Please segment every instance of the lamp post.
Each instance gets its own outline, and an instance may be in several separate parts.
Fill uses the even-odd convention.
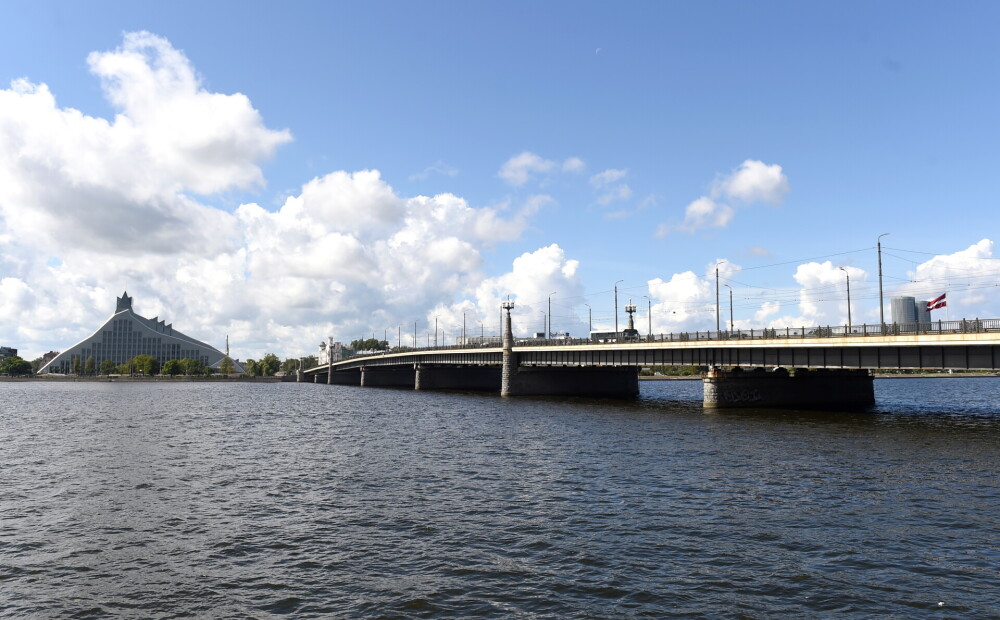
[[[435,323],[434,344],[435,348],[439,347],[438,346],[438,316],[435,316]]]
[[[720,315],[719,292],[719,266],[727,261],[723,260],[716,263],[715,269],[716,309],[716,338],[720,330]]]
[[[618,319],[618,305],[617,288],[617,284],[622,282],[625,280],[620,280],[615,283],[614,288],[614,294],[615,316],[615,340],[617,343],[618,337],[619,328]]]
[[[648,296],[644,295],[642,296],[647,299],[647,309],[648,331],[648,339],[651,340],[651,300]]]
[[[848,330],[850,331],[852,326],[851,311],[850,285],[849,272],[844,267],[839,267],[840,270],[844,271],[846,277],[847,295],[848,326]]]
[[[723,284],[729,289],[730,314],[729,331],[734,331],[735,327],[734,328],[733,311],[733,294],[731,286],[727,284]]]
[[[592,309],[590,305],[585,303],[584,305],[588,307],[588,339],[590,335],[591,334],[589,333],[593,331],[592,324]]]
[[[551,321],[552,323],[551,299],[551,296],[558,292],[551,292],[548,297],[548,316],[547,339],[551,338],[552,336]]]
[[[463,325],[462,336],[463,341],[462,343],[464,347],[467,343],[466,320],[466,313],[467,312],[463,311]]]
[[[879,295],[880,327],[881,333],[885,332],[884,310],[883,289],[883,279],[881,253],[881,237],[889,235],[891,233],[883,233],[878,236],[877,241],[878,266],[879,286]]]

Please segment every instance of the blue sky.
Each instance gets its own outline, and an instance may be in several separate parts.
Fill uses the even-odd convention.
[[[0,159],[10,191],[0,193],[1,342],[33,354],[67,346],[100,324],[123,285],[135,292],[137,312],[167,316],[192,334],[218,344],[230,333],[240,356],[304,354],[328,334],[342,341],[417,321],[420,334],[435,316],[456,334],[463,312],[489,330],[496,298],[514,295],[521,331],[538,331],[552,290],[554,330],[585,333],[588,302],[598,323],[613,323],[612,285],[653,313],[654,331],[714,328],[714,263],[734,292],[736,326],[847,322],[842,267],[851,268],[854,322],[878,317],[875,239],[884,232],[886,297],[902,292],[926,298],[948,291],[950,316],[1000,316],[994,242],[999,47],[994,30],[1000,10],[995,4],[730,2],[546,3],[73,3],[8,2],[0,44],[0,88],[20,78],[49,87],[58,110],[75,109],[85,118],[148,124],[122,150],[108,137],[86,143],[88,122],[67,122],[58,136],[38,131],[54,119],[8,101],[0,110],[11,148]],[[166,125],[156,103],[128,107],[145,85],[137,79],[116,102],[107,84],[123,76],[109,64],[102,80],[88,60],[95,51],[111,63],[139,50],[150,61],[173,49],[198,79],[195,91],[227,99],[234,106],[217,118],[198,110],[210,98],[191,96]],[[157,129],[215,138],[197,143],[217,167],[155,165],[192,152]],[[66,223],[81,184],[94,189],[91,213],[117,203],[116,210]],[[214,226],[229,244],[178,244],[186,226],[200,234]],[[344,270],[366,260],[373,274],[359,281]],[[24,163],[29,153],[49,167],[37,179]],[[100,169],[51,164],[56,155]],[[134,170],[148,165],[157,179],[151,186]],[[90,241],[80,244],[69,233],[82,225]],[[156,37],[140,41],[129,48],[126,32]],[[151,101],[176,100],[161,89]],[[377,169],[377,180],[351,175]],[[151,242],[132,243],[140,229]]]

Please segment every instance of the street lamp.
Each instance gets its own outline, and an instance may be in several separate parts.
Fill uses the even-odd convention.
[[[723,284],[729,289],[730,313],[730,318],[729,331],[733,331],[735,329],[734,325],[733,314],[733,299],[732,295],[733,295],[731,286],[727,284]]]
[[[716,338],[720,330],[720,315],[719,292],[719,266],[727,261],[723,260],[716,263],[715,269],[716,295]]]
[[[845,272],[847,289],[848,319],[848,327],[849,333],[852,327],[851,310],[850,285],[849,273],[848,270],[843,267],[838,268]]]
[[[880,328],[882,333],[885,333],[884,309],[882,271],[881,248],[881,237],[889,235],[891,233],[883,233],[878,236],[877,241],[878,266],[879,286],[879,298],[880,302],[879,306],[880,316]]]
[[[642,297],[647,299],[647,308],[648,330],[648,339],[652,340],[651,339],[651,300],[648,296],[644,295]]]
[[[547,339],[552,337],[551,323],[552,319],[551,302],[551,296],[558,292],[551,292],[548,297],[548,322],[547,335]]]
[[[590,335],[591,334],[589,333],[593,331],[592,324],[592,309],[590,305],[585,303],[584,305],[588,307],[588,339]]]
[[[439,347],[438,346],[438,316],[435,316],[435,323],[434,344],[435,348]]]
[[[622,282],[625,280],[620,280],[615,283],[614,288],[615,319],[615,340],[617,343],[618,339],[619,326],[618,321],[618,305],[617,288],[617,284]]]

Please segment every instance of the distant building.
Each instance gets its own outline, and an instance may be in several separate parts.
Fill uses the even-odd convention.
[[[331,337],[328,342],[321,342],[316,357],[318,365],[323,365],[343,360],[344,354],[344,348],[342,343],[334,341]]]
[[[930,314],[927,308],[927,300],[916,301],[914,297],[907,296],[891,297],[890,303],[892,324],[903,325],[930,322]]]
[[[132,306],[133,298],[125,294],[117,299],[116,311],[94,334],[57,355],[40,369],[38,373],[71,373],[74,358],[79,359],[81,367],[89,357],[93,356],[96,369],[105,361],[109,360],[119,366],[140,354],[150,355],[161,363],[171,360],[190,359],[199,360],[207,366],[218,369],[226,354],[212,346],[183,334],[156,317],[148,319],[135,313]],[[234,371],[242,374],[243,368],[233,359]]]
[[[8,357],[14,357],[18,355],[18,350],[14,348],[4,346],[0,346],[0,361]]]

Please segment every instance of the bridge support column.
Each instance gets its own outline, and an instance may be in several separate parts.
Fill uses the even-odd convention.
[[[762,368],[746,371],[738,369],[726,371],[713,367],[704,380],[704,398],[703,403],[706,408],[774,408],[851,411],[860,411],[870,408],[874,403],[873,377],[868,370],[816,370],[798,369],[791,375],[784,367],[773,371],[766,371]]]
[[[328,384],[339,385],[346,385],[359,386],[361,383],[361,372],[354,370],[348,370],[346,371],[335,371],[330,374],[327,381]]]
[[[513,379],[517,372],[517,357],[513,350],[513,341],[510,312],[513,307],[513,302],[508,300],[501,305],[505,311],[502,345],[501,390],[501,396],[505,397],[513,395]]]
[[[621,367],[566,367],[529,366],[517,368],[507,381],[508,396],[531,395],[546,395],[621,398],[633,398],[639,395],[638,367],[629,366]]]
[[[413,388],[415,384],[415,377],[416,371],[412,368],[393,368],[363,367],[360,372],[360,385],[363,387],[400,387]]]
[[[415,371],[414,390],[455,390],[496,392],[501,389],[502,378],[502,369],[495,366],[436,366],[424,364],[414,364]]]
[[[314,383],[319,383],[318,378],[319,380],[319,376],[318,373],[316,374],[314,374],[313,379]]]

